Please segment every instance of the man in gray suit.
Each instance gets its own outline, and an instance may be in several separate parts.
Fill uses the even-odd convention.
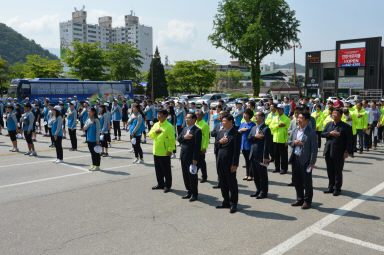
[[[293,177],[297,197],[297,201],[291,204],[293,206],[301,206],[302,209],[307,209],[311,208],[313,194],[312,177],[312,170],[314,169],[317,157],[318,148],[317,145],[317,137],[315,131],[308,126],[310,118],[310,113],[307,111],[303,111],[298,116],[298,127],[293,132],[288,141],[289,146],[292,148],[290,159],[290,163],[292,163]]]

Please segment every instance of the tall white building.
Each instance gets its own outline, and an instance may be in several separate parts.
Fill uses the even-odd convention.
[[[108,51],[108,44],[113,44],[117,43],[124,44],[132,44],[141,51],[141,53],[143,64],[141,69],[145,71],[150,69],[151,57],[153,53],[153,33],[152,28],[139,23],[139,18],[132,12],[128,15],[125,16],[125,27],[112,27],[112,17],[108,16],[102,17],[99,18],[99,24],[92,25],[86,23],[87,13],[84,9],[78,10],[76,8],[72,15],[72,20],[60,23],[60,54],[62,59],[65,56],[67,49],[71,49],[70,45],[74,40],[78,40],[80,42],[88,42],[90,43],[99,42],[101,48]]]

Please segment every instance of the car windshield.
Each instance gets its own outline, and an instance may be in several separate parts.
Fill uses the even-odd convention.
[[[8,90],[8,96],[14,98],[18,97],[17,96],[17,84],[11,84]]]
[[[208,94],[206,96],[205,94],[202,98],[201,96],[201,99],[209,99],[213,96]]]

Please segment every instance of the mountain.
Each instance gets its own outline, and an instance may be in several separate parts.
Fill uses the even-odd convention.
[[[275,69],[293,69],[293,63],[289,63],[284,65],[275,64]],[[304,66],[300,64],[296,63],[296,72],[299,73],[305,73],[305,66]]]
[[[4,60],[8,61],[8,64],[13,64],[17,62],[26,62],[26,55],[39,55],[43,57],[48,57],[49,59],[56,60],[59,58],[52,54],[47,50],[43,49],[40,45],[34,42],[34,40],[30,40],[25,37],[11,28],[0,22],[0,55]]]
[[[58,48],[46,48],[50,53],[58,57],[60,57],[60,49]]]

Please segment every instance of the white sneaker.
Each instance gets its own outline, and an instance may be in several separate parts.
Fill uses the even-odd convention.
[[[15,148],[13,147],[8,151],[13,152]]]
[[[58,159],[56,162],[57,163],[63,163],[63,160]]]
[[[129,152],[134,152],[134,149],[130,149],[130,150],[127,151]]]
[[[37,156],[37,153],[34,151],[33,151],[28,155],[31,156]]]
[[[176,158],[176,154],[174,153],[173,153],[171,158]]]
[[[29,155],[33,152],[31,151],[29,151],[24,154],[25,155]]]
[[[19,152],[19,149],[17,148],[13,148],[12,152]]]
[[[133,164],[139,163],[140,160],[139,159],[135,159],[133,162]]]
[[[139,164],[143,164],[144,162],[144,160],[143,159],[139,159],[137,163]]]

